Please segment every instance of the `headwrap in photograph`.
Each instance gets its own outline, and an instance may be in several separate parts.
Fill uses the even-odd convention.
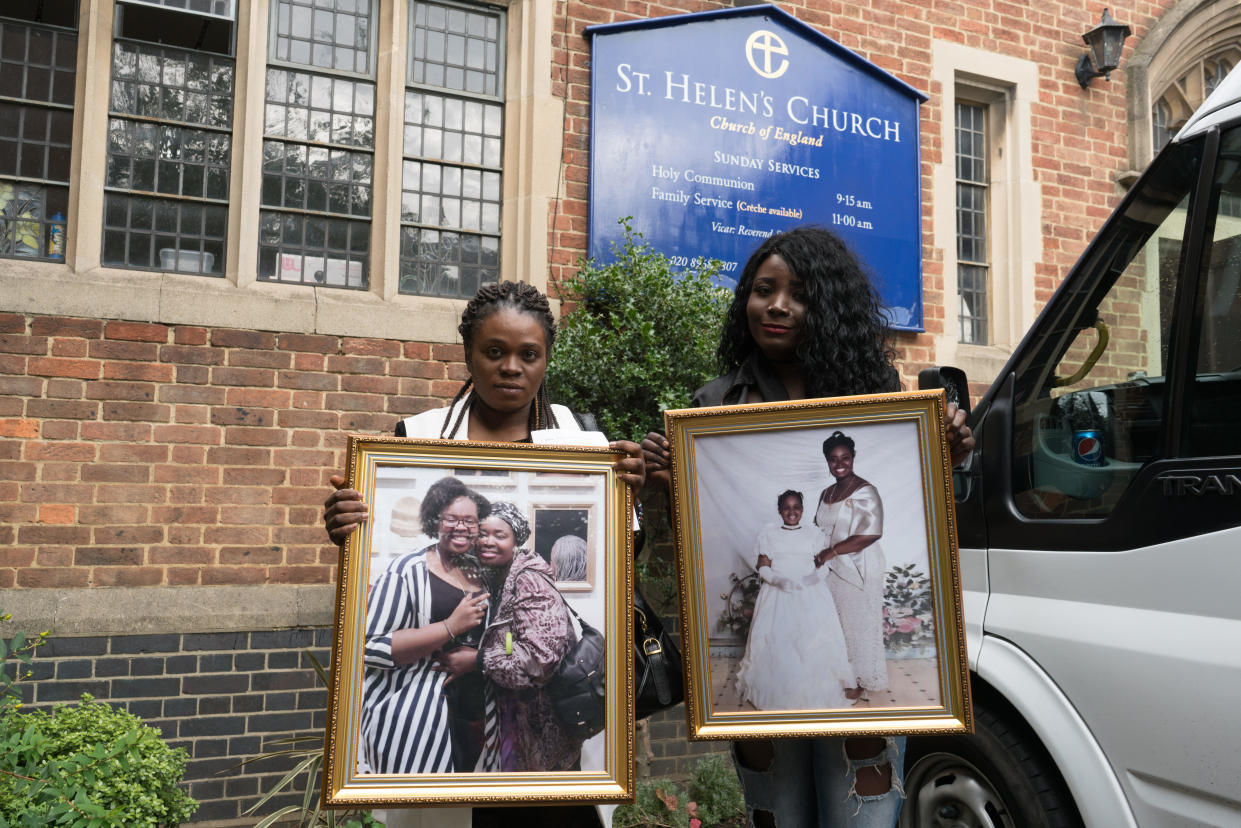
[[[510,502],[500,501],[492,501],[490,516],[498,517],[508,523],[513,530],[515,542],[518,548],[524,547],[530,536],[530,528],[529,521],[518,507]]]

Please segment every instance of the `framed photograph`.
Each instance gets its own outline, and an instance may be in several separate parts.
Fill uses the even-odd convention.
[[[603,448],[349,436],[347,479],[369,508],[369,518],[350,535],[341,557],[328,718],[323,798],[327,806],[409,806],[627,801],[634,796],[633,647],[631,493],[611,468],[619,454]],[[590,733],[558,712],[553,674],[578,651],[577,641],[598,641],[590,629],[602,635],[603,703],[592,708],[597,724]]]
[[[534,506],[534,518],[532,544],[535,552],[552,566],[559,590],[568,591],[590,591],[594,589],[595,573],[594,559],[587,550],[598,541],[593,535],[592,508],[590,504],[554,503],[544,502]]]
[[[689,734],[696,739],[867,734],[880,735],[967,731],[972,728],[949,452],[943,434],[944,392],[933,391],[667,411],[665,417],[672,453],[672,487]]]

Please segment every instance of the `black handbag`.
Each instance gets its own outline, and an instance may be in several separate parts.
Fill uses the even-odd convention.
[[[634,646],[635,712],[638,719],[645,718],[657,712],[680,704],[684,698],[684,686],[683,669],[680,651],[663,626],[657,613],[651,609],[635,586],[634,595]],[[575,412],[574,416],[580,428],[590,431],[600,430],[595,415],[585,412]],[[634,532],[634,557],[639,554],[644,543],[645,533],[638,527]],[[640,502],[637,506],[640,527],[642,508]]]
[[[603,634],[588,624],[566,601],[565,605],[578,621],[582,631],[577,642],[563,658],[546,688],[556,714],[568,733],[583,740],[603,730],[606,722],[606,644]],[[680,652],[655,613],[635,590],[634,603],[634,641],[635,711],[639,719],[680,704],[684,697],[683,671]]]
[[[564,605],[577,620],[581,630],[578,640],[563,658],[545,688],[556,715],[567,732],[583,741],[604,729],[606,722],[606,643],[603,634],[589,624],[565,600]],[[656,612],[651,609],[641,594],[634,590],[634,627],[635,709],[637,718],[643,718],[681,703],[684,697],[683,669],[679,650],[663,626]]]
[[[666,631],[656,612],[650,608],[643,596],[635,588],[634,597],[634,620],[635,642],[634,652],[635,708],[637,719],[645,718],[657,712],[680,704],[684,697],[684,685],[681,655],[675,643]]]
[[[606,642],[603,634],[584,620],[561,596],[565,606],[577,620],[580,627],[580,634],[577,641],[563,657],[555,672],[544,687],[561,724],[568,734],[583,741],[603,730],[606,724]],[[554,581],[544,574],[554,586]]]

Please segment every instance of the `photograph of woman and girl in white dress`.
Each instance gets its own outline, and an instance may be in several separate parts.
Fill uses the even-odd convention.
[[[931,596],[926,514],[916,423],[896,422],[698,436],[694,446],[704,589],[708,599],[711,703],[714,712],[820,710],[937,706],[940,702]]]
[[[475,472],[416,467],[381,467],[376,477],[374,528],[366,603],[358,773],[401,774],[600,770],[604,765],[603,733],[584,742],[562,727],[544,687],[577,639],[580,628],[569,607],[606,635],[606,594],[602,583],[591,583],[586,574],[602,572],[603,542],[592,529],[592,519],[603,514],[603,475],[526,472]],[[554,520],[538,520],[543,537],[533,538],[539,506],[545,504]],[[552,532],[573,530],[552,539]]]

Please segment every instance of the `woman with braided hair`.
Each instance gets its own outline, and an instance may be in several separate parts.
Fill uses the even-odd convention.
[[[458,329],[464,346],[468,379],[448,406],[403,419],[395,425],[397,436],[500,442],[529,442],[608,446],[627,455],[613,466],[619,478],[636,491],[643,485],[645,470],[640,447],[631,441],[609,441],[597,432],[584,432],[573,412],[549,401],[544,378],[557,328],[547,297],[530,284],[503,282],[482,287],[464,309]],[[386,814],[388,828],[410,828],[423,825],[450,828],[503,823],[514,828],[525,823],[527,816],[547,828],[557,825],[591,825],[595,819],[593,808],[567,806],[535,808],[482,808],[470,809],[392,810]],[[333,475],[330,479],[335,489],[325,503],[324,521],[331,541],[339,546],[370,514],[358,491],[346,488],[343,476]],[[470,647],[459,647],[440,656],[440,663],[451,678],[476,669],[477,651]],[[475,768],[449,768],[454,772],[470,772]]]
[[[437,437],[453,439],[465,427],[460,439],[491,440],[522,442],[530,440],[530,434],[536,431],[563,428],[575,428],[573,415],[567,408],[550,404],[543,377],[556,333],[556,325],[547,297],[530,284],[503,282],[482,287],[465,308],[458,328],[466,352],[465,359],[470,376],[459,390],[444,415]],[[502,346],[518,343],[519,362],[507,368],[500,368],[500,360],[506,355]],[[420,436],[406,430],[421,431],[415,417],[404,420],[396,427],[397,436]],[[528,399],[531,388],[534,392],[533,400]],[[524,423],[519,415],[526,413]],[[542,343],[536,330],[541,330]]]
[[[507,282],[483,286],[466,306],[458,328],[465,350],[465,362],[469,376],[448,407],[426,411],[397,422],[396,436],[502,442],[562,442],[568,444],[599,444],[603,437],[597,432],[583,432],[573,412],[549,401],[544,378],[557,327],[546,296],[530,284]],[[338,545],[370,514],[357,491],[344,488],[344,477],[335,475],[330,478],[335,490],[325,503],[324,521],[332,542]],[[628,441],[613,441],[607,445],[629,455],[616,463],[616,471],[631,488],[640,488],[645,478],[640,446]]]

